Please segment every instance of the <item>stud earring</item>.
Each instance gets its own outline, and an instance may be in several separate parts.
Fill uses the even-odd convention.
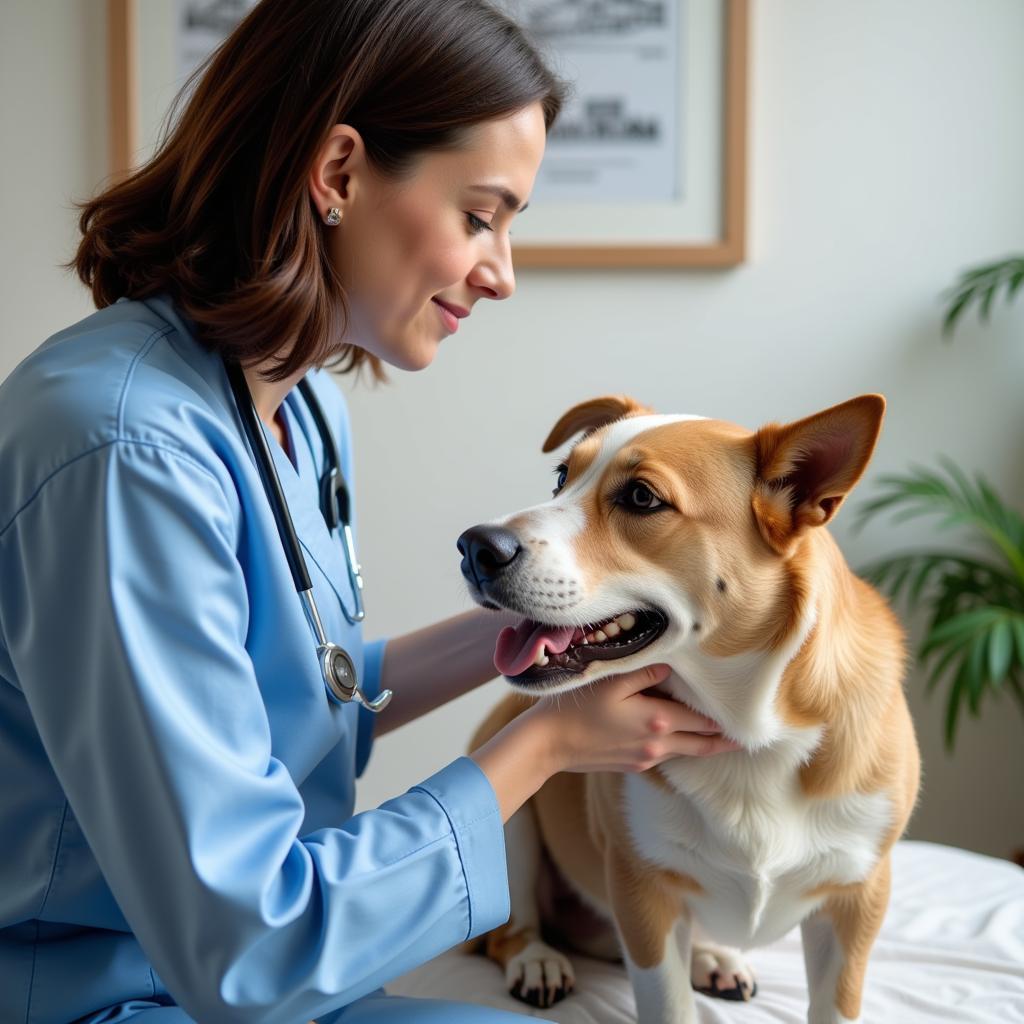
[[[342,211],[338,208],[330,208],[325,218],[325,223],[331,226],[336,226],[342,221]]]

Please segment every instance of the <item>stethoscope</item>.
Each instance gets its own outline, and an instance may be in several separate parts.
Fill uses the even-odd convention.
[[[226,370],[247,439],[252,450],[296,588],[317,641],[316,650],[328,698],[337,705],[354,700],[374,713],[382,711],[391,700],[392,690],[385,690],[371,701],[358,689],[355,666],[344,648],[327,640],[313,594],[312,584],[263,426],[258,417],[249,388],[240,364],[225,358]],[[297,384],[316,425],[324,451],[325,469],[320,481],[320,508],[330,534],[340,525],[343,537],[346,564],[355,610],[351,615],[342,602],[342,611],[350,625],[362,621],[365,616],[362,599],[363,582],[356,554],[350,522],[350,498],[334,439],[321,407],[306,378]]]

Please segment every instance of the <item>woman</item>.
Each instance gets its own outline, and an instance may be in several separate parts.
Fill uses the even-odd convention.
[[[726,741],[695,735],[715,727],[682,707],[638,693],[665,673],[654,668],[619,677],[557,712],[543,701],[487,744],[379,809],[353,817],[353,786],[378,735],[488,680],[499,616],[476,611],[390,642],[363,645],[340,538],[322,517],[318,489],[328,454],[297,381],[308,380],[352,478],[346,409],[323,366],[425,368],[463,311],[513,292],[508,225],[529,194],[563,90],[513,23],[479,0],[263,0],[211,60],[178,122],[148,165],[84,206],[75,265],[99,311],[48,340],[0,386],[0,835],[0,1020],[37,1022],[499,1020],[509,1015],[477,1007],[385,997],[382,983],[508,917],[502,823],[557,770],[638,770],[670,756],[728,749]],[[328,701],[313,639],[225,370],[237,360],[270,443],[328,637],[346,649],[368,701],[388,687],[396,696],[382,714]]]

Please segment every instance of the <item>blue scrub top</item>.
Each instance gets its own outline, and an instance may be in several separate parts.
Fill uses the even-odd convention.
[[[206,350],[166,295],[108,306],[43,343],[0,388],[0,1021],[48,1024],[130,1017],[134,1003],[178,1005],[199,1022],[305,1022],[373,992],[389,979],[506,920],[509,912],[502,824],[494,790],[473,761],[463,757],[383,807],[353,817],[354,781],[366,764],[372,740],[372,715],[352,704],[337,708],[328,701],[308,626],[220,359]],[[384,642],[365,644],[341,611],[351,601],[340,537],[328,533],[317,503],[323,450],[310,413],[295,388],[284,402],[284,415],[296,466],[271,437],[270,441],[328,637],[349,650],[367,694],[377,694]],[[327,373],[309,377],[332,427],[351,486],[352,456],[346,405]]]

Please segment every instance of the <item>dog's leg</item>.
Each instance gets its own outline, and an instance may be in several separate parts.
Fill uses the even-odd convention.
[[[694,988],[707,995],[732,1001],[749,1001],[757,993],[757,983],[753,972],[738,949],[722,946],[695,936],[692,945],[691,968],[691,981]]]
[[[559,1001],[572,990],[575,982],[572,966],[565,956],[542,941],[536,893],[541,860],[540,840],[533,806],[528,802],[504,825],[511,909],[509,922],[488,934],[486,946],[487,955],[503,967],[509,992],[516,998],[534,1006],[546,1008]]]
[[[691,939],[690,919],[683,902],[680,885],[666,883],[663,876],[651,874],[646,877],[637,871],[635,866],[614,849],[609,851],[606,863],[608,890],[626,964],[636,999],[638,1024],[696,1024],[697,1017],[689,970]]]
[[[687,964],[689,959],[691,938],[689,920],[683,916],[665,938],[660,961],[644,966],[649,957],[643,957],[643,951],[631,952],[628,938],[623,933],[624,957],[636,1000],[638,1024],[696,1024],[698,1018]],[[641,956],[641,962],[636,961],[635,956]]]
[[[850,886],[828,898],[823,906],[801,924],[803,948],[810,996],[808,1018],[809,1024],[856,1024],[860,1019],[861,999],[865,972],[871,948],[880,929],[888,902],[890,886],[890,861],[887,853],[864,883]]]

